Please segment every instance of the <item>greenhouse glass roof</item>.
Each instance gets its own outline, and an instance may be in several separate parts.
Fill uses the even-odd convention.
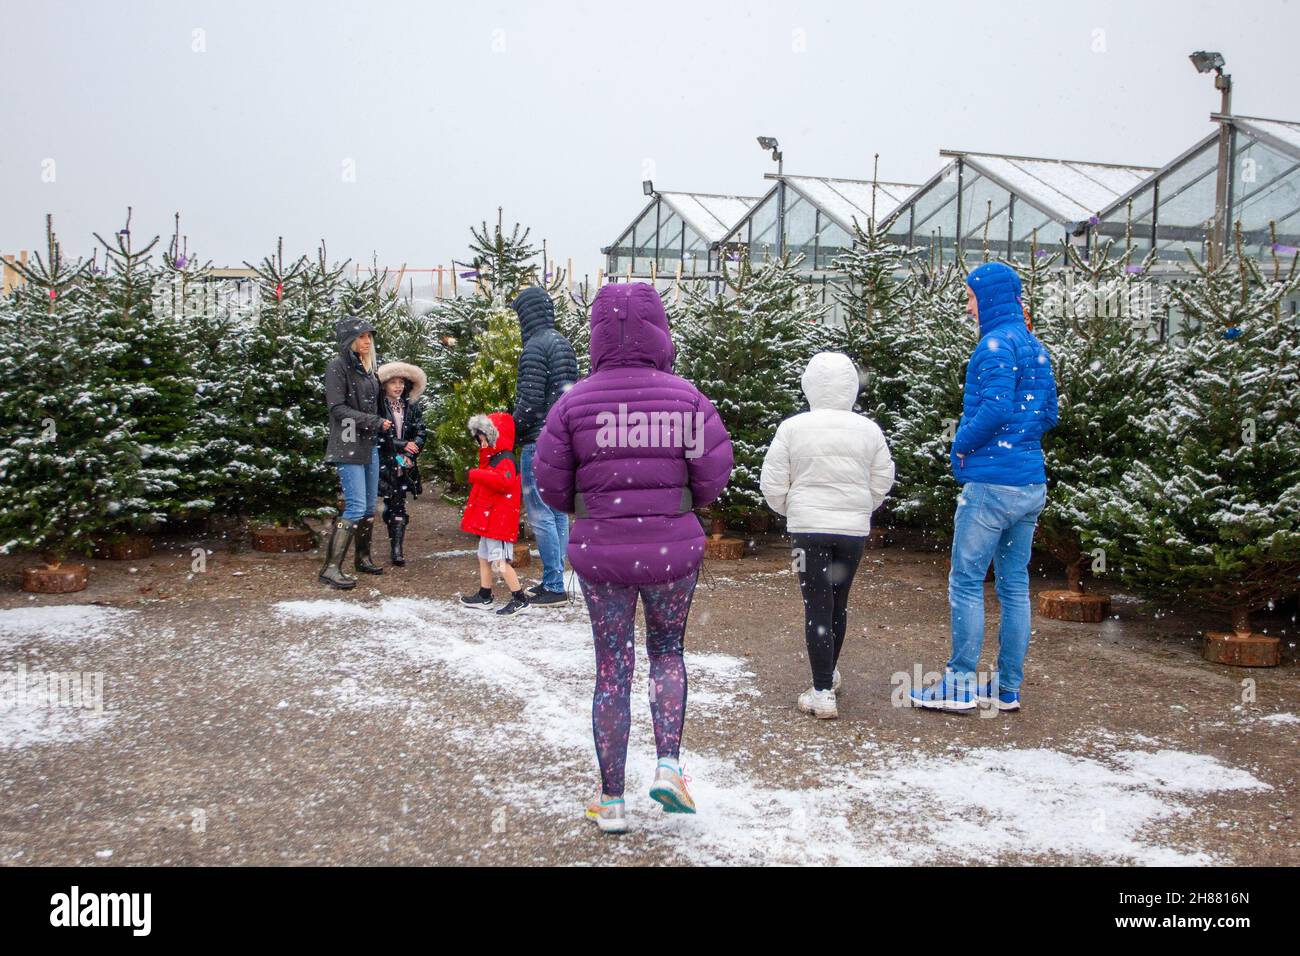
[[[1143,182],[1155,171],[1155,167],[1109,164],[972,152],[944,151],[941,155],[959,157],[968,165],[1062,223],[1081,223],[1105,209],[1121,195]]]
[[[741,218],[735,222],[719,244],[712,261],[715,265],[723,254],[731,261],[739,260],[742,249],[747,249],[751,261],[758,262],[777,256],[779,223],[784,225],[783,248],[792,255],[801,257],[800,268],[804,271],[833,270],[835,260],[852,246],[854,222],[865,228],[873,216],[878,222],[888,217],[919,188],[914,184],[792,175],[768,175],[777,183]],[[785,204],[783,216],[779,216],[783,187]]]
[[[1155,250],[1158,261],[1185,265],[1189,254],[1200,261],[1207,259],[1213,228],[1217,181],[1219,132],[1214,132],[1199,141],[1103,210],[1098,230],[1103,236],[1128,237],[1139,256]],[[1300,244],[1300,123],[1252,117],[1226,117],[1231,133],[1231,158],[1228,186],[1231,223],[1240,223],[1244,252],[1263,258],[1271,258],[1277,251],[1289,257]]]
[[[712,264],[711,251],[735,221],[743,216],[757,201],[757,197],[686,192],[656,192],[612,245],[601,250],[607,256],[607,273],[612,276],[621,275],[642,278],[680,272],[685,276],[707,272]]]
[[[713,242],[720,240],[743,215],[758,201],[756,197],[679,192],[660,192],[659,196],[666,203],[689,225],[706,240]]]

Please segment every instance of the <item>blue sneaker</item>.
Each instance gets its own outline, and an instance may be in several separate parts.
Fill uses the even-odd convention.
[[[994,703],[999,711],[1017,711],[1021,708],[1019,692],[1005,690],[1000,688],[994,693],[991,680],[979,683],[975,696],[978,703],[983,704]]]
[[[912,690],[909,695],[913,707],[950,711],[967,711],[975,709],[978,705],[975,695],[968,683],[956,681],[950,673],[946,673],[944,677],[929,688]]]

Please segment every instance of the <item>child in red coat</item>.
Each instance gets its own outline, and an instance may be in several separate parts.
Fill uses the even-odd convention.
[[[516,427],[510,413],[497,412],[489,415],[476,414],[468,420],[468,429],[479,445],[479,465],[468,472],[470,494],[461,523],[461,530],[479,535],[478,556],[480,588],[476,595],[463,595],[459,600],[464,607],[488,610],[494,609],[492,590],[494,570],[502,575],[511,592],[511,600],[495,612],[506,617],[527,609],[528,602],[517,575],[510,562],[513,558],[513,542],[517,541],[522,497],[521,480],[512,451]]]

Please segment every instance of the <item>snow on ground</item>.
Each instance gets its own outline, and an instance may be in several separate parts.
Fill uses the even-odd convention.
[[[1283,713],[1277,713],[1265,716],[1259,719],[1263,722],[1279,725],[1289,725],[1300,724],[1300,717],[1292,713],[1287,712]]]
[[[1150,737],[1118,743],[1103,731],[1086,756],[1048,748],[984,748],[940,756],[864,743],[859,761],[826,766],[814,748],[773,766],[763,780],[722,752],[687,750],[681,757],[701,812],[697,816],[665,815],[646,796],[655,762],[644,683],[648,665],[640,641],[627,784],[630,824],[648,838],[697,863],[917,863],[1055,856],[1071,860],[1166,865],[1214,863],[1207,853],[1169,843],[1177,822],[1194,811],[1196,797],[1211,793],[1269,788],[1253,776],[1207,756],[1166,749]],[[590,725],[590,699],[594,665],[587,620],[579,609],[529,613],[506,621],[438,600],[388,599],[368,607],[343,599],[279,602],[274,609],[284,621],[344,630],[345,682],[330,689],[335,707],[401,706],[416,719],[429,700],[395,697],[384,683],[384,671],[417,665],[439,668],[458,688],[487,702],[483,714],[458,709],[456,722],[428,723],[432,730],[489,759],[519,768],[513,782],[484,791],[488,800],[507,807],[511,820],[539,812],[576,820],[597,779]],[[729,655],[688,653],[689,721],[728,721],[758,694],[746,662]],[[635,858],[631,841],[603,841],[602,850]],[[304,655],[320,653],[314,642],[300,646]],[[818,775],[804,787],[803,769]]]
[[[95,687],[95,675],[63,672],[52,674],[17,654],[0,659],[0,749],[18,749],[36,744],[73,742],[104,729],[112,717],[102,709],[102,696],[96,713],[90,696]],[[0,610],[0,650],[9,650],[20,644],[37,646],[62,645],[112,636],[134,612],[91,605],[51,605]],[[102,695],[103,679],[99,674],[98,693]]]
[[[92,605],[50,605],[0,610],[0,648],[34,637],[48,643],[67,643],[106,636],[134,612]]]

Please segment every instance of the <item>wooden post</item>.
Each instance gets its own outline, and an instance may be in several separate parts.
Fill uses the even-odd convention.
[[[680,302],[681,292],[682,269],[683,269],[682,261],[679,259],[676,267],[674,284],[675,286],[675,294],[674,303]]]
[[[604,273],[603,269],[598,269],[597,273],[596,286],[597,292],[603,285],[604,277]]]
[[[657,259],[653,259],[651,262],[650,272],[651,284],[655,284],[657,280]]]
[[[573,288],[573,272],[572,257],[567,257],[567,270],[566,274],[567,278],[567,290],[571,297]]]
[[[8,294],[12,288],[17,285],[17,274],[13,264],[15,260],[12,254],[3,255],[3,276],[2,285],[0,289],[4,294]]]
[[[407,263],[404,262],[399,271],[395,284],[395,288],[400,296],[400,285],[407,269]]]
[[[443,268],[440,264],[437,268],[437,287],[436,298],[442,299],[443,295]]]
[[[456,265],[453,260],[453,264],[450,270],[452,293],[453,299],[458,297]]]

